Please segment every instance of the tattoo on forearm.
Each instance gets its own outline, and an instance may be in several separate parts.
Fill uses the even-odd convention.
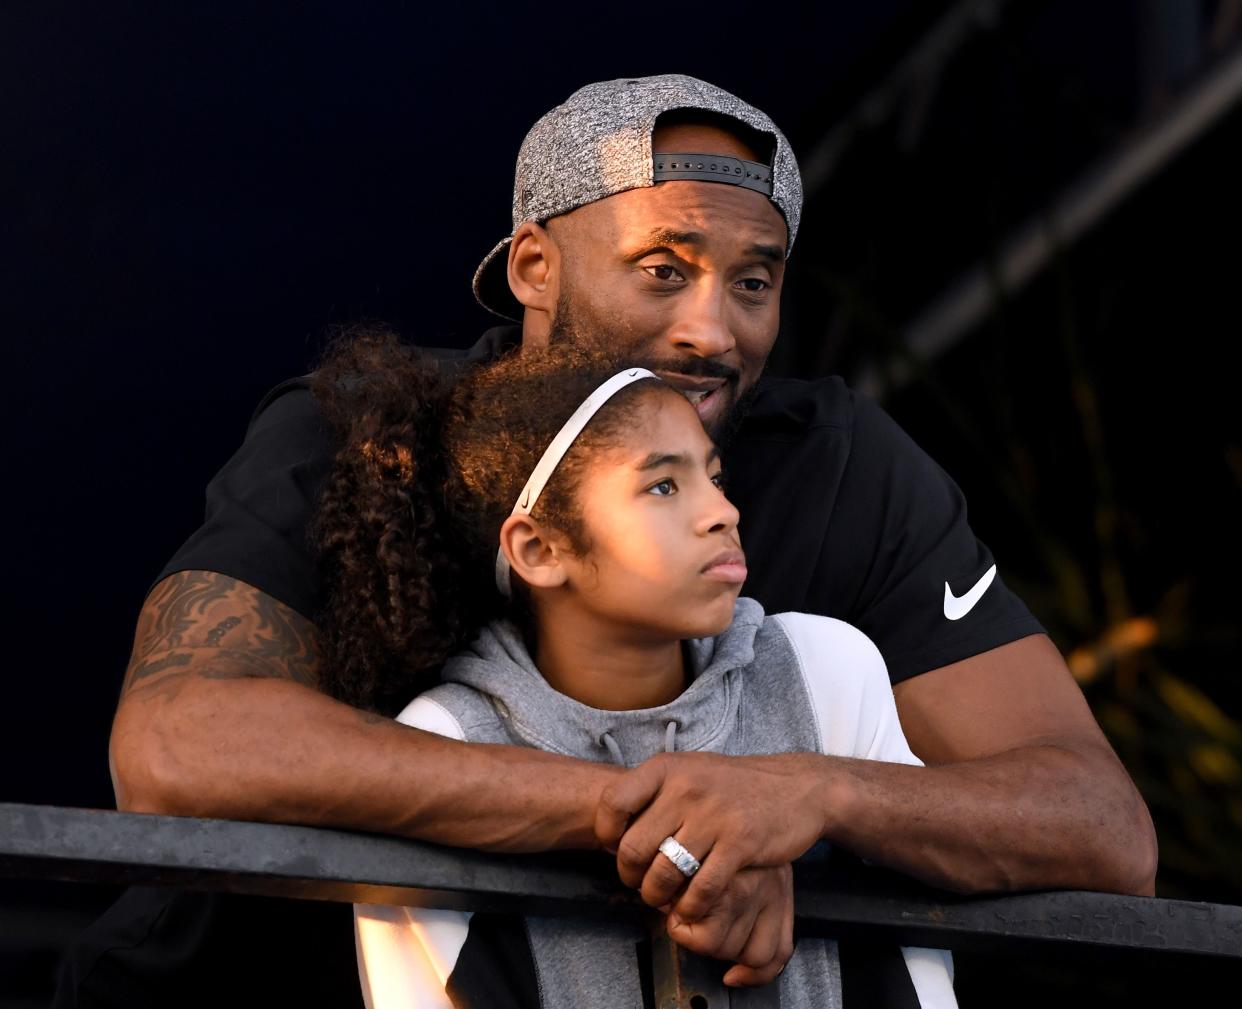
[[[221,622],[208,633],[206,640],[207,646],[218,646],[222,638],[230,630],[241,624],[241,619],[235,616],[230,616]]]
[[[157,674],[169,669],[186,667],[191,661],[192,657],[189,653],[181,652],[175,652],[158,659],[131,663],[129,674],[129,682],[135,682]]]
[[[175,678],[193,675],[215,678],[268,677],[290,679],[308,686],[317,685],[320,656],[318,632],[310,621],[248,584],[215,572],[183,571],[163,581],[146,601],[139,623],[133,653],[122,690],[124,694],[141,686],[145,690]]]

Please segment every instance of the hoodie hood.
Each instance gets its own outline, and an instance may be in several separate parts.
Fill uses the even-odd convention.
[[[739,597],[731,625],[718,637],[689,640],[687,649],[692,682],[677,699],[658,707],[627,711],[609,711],[589,707],[553,689],[539,673],[516,627],[505,620],[486,625],[468,648],[449,659],[442,672],[443,682],[464,684],[487,696],[511,732],[529,746],[594,761],[618,763],[631,767],[668,748],[680,751],[722,749],[736,722],[740,688],[735,678],[754,661],[755,639],[765,614],[754,599]]]

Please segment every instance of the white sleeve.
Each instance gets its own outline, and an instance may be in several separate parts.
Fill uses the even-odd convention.
[[[877,646],[859,629],[834,618],[789,612],[776,616],[795,652],[819,733],[821,753],[922,766],[922,762],[911,752],[900,725],[885,662]],[[922,1009],[958,1009],[953,987],[953,964],[951,954],[944,950],[902,947],[902,953]]]
[[[458,740],[465,740],[465,732],[459,721],[441,704],[427,694],[422,694],[412,701],[397,715],[396,720],[406,725]]]
[[[786,613],[773,617],[784,630],[796,654],[819,734],[821,752],[829,755],[846,756],[922,766],[922,762],[910,750],[899,721],[885,662],[877,646],[866,634],[842,620],[810,614]]]
[[[368,1009],[453,1009],[444,989],[466,939],[471,913],[374,904],[354,904],[357,961],[364,1001]],[[460,723],[445,707],[423,694],[412,702],[396,717],[401,723],[462,741],[466,736]]]

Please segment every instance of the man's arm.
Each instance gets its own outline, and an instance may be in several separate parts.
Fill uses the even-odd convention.
[[[333,700],[316,689],[320,661],[318,635],[312,622],[244,582],[210,571],[184,571],[164,579],[152,591],[143,606],[110,740],[110,764],[119,810],[317,825],[383,832],[490,850],[521,851],[594,846],[593,821],[596,798],[615,769],[523,748],[471,745],[441,738]]]
[[[669,902],[686,881],[653,852],[662,838],[674,832],[704,863],[675,907],[693,921],[738,866],[788,862],[821,837],[935,886],[960,892],[1062,888],[1153,894],[1157,844],[1146,806],[1103,736],[1055,646],[1045,635],[1032,635],[898,684],[896,706],[912,749],[928,767],[805,753],[732,759],[703,754],[662,755],[606,788],[597,827],[602,844],[618,846],[619,873],[650,902]]]
[[[851,850],[945,888],[966,892],[1044,888],[1067,888],[1153,895],[1157,856],[1155,833],[1145,803],[1104,737],[1055,645],[1044,635],[1032,635],[900,683],[894,691],[901,724],[912,749],[927,766],[923,768],[889,764],[851,765],[836,812],[829,812],[828,834]]]

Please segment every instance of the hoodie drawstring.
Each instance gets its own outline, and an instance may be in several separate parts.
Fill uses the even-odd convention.
[[[619,747],[611,733],[605,731],[602,735],[600,741],[605,745],[614,763],[620,765],[624,763]]]
[[[599,741],[607,750],[613,762],[618,765],[624,765],[624,760],[619,747],[610,731],[604,731],[601,735]],[[680,723],[674,719],[667,722],[665,736],[665,752],[675,752],[675,735]]]

